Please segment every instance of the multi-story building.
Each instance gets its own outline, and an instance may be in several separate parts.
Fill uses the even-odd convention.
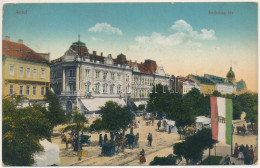
[[[188,78],[182,77],[178,76],[180,77],[177,77],[178,81],[178,92],[183,95],[184,95],[190,91],[194,88],[198,89],[200,92],[200,87],[197,83],[192,80]]]
[[[122,54],[118,55],[116,58],[112,58],[111,54],[105,57],[102,52],[99,56],[95,50],[91,54],[85,44],[79,40],[71,45],[62,57],[52,61],[51,70],[51,87],[60,97],[63,108],[70,112],[73,106],[77,106],[80,111],[86,113],[91,113],[98,110],[98,106],[103,105],[106,100],[112,100],[122,104],[126,103],[126,100],[130,100],[130,98],[134,98],[140,100],[142,99],[147,100],[149,95],[149,89],[152,89],[152,85],[156,83],[160,83],[164,85],[169,85],[169,80],[170,76],[165,74],[163,67],[158,67],[155,61],[151,60],[147,60],[143,63],[132,62],[126,59],[126,55]]]
[[[216,90],[222,94],[233,94],[236,89],[234,89],[235,85],[234,87],[233,83],[224,78],[212,75],[206,74],[203,76],[205,77],[212,81],[216,86]]]
[[[210,95],[216,90],[216,86],[212,81],[207,78],[195,75],[188,75],[187,78],[191,79],[198,84],[200,88],[200,92],[205,95]]]
[[[2,40],[2,55],[3,53],[2,62],[2,77],[3,81],[2,86],[2,93],[3,97],[14,95],[19,95],[24,96],[28,101],[26,102],[35,102],[42,103],[46,91],[49,87],[50,80],[49,53],[38,53],[33,50],[25,45],[21,39],[18,43],[10,41],[9,37],[6,37],[5,40]]]

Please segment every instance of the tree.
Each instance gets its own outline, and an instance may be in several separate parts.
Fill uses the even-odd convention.
[[[154,161],[151,161],[149,165],[155,165],[153,166],[160,165],[176,165],[176,158],[171,155],[167,156],[169,157],[160,157],[156,156],[153,160]]]
[[[147,106],[147,111],[149,111],[155,114],[156,113],[161,113],[166,112],[166,108],[168,104],[167,103],[167,99],[170,94],[170,93],[167,87],[160,84],[153,86],[152,93],[150,93],[150,97]]]
[[[178,157],[182,156],[185,158],[186,162],[186,164],[189,164],[190,162],[195,164],[196,163],[200,160],[202,159],[203,151],[208,148],[211,149],[216,142],[216,141],[212,139],[211,130],[209,129],[203,129],[196,134],[192,136],[185,138],[187,139],[183,142],[178,143],[174,144],[174,152]]]
[[[105,105],[100,108],[101,110],[101,116],[103,124],[105,130],[113,132],[117,132],[121,130],[121,129],[126,130],[128,125],[131,123],[131,113],[128,111],[127,110],[125,106],[123,107],[118,104],[118,103],[111,101],[109,101],[105,103]]]
[[[51,127],[52,129],[57,125],[64,123],[64,122],[68,121],[68,118],[66,117],[65,112],[62,108],[59,101],[59,97],[50,91],[49,90],[46,92],[45,99],[45,100],[48,104],[49,102],[48,111],[44,111],[44,112],[46,116],[50,122],[51,123]]]
[[[73,136],[74,142],[73,147],[74,145],[74,151],[76,151],[80,150],[81,146],[80,141],[80,132],[82,133],[89,130],[89,128],[84,125],[88,123],[88,121],[84,115],[84,114],[79,113],[77,108],[76,105],[73,109],[72,116],[72,124],[69,125],[62,130],[64,132],[72,131],[71,132],[71,133]]]
[[[138,110],[142,111],[143,110],[145,109],[145,105],[142,104],[138,106]]]
[[[17,104],[17,98],[15,101],[8,99],[3,99],[2,102],[3,108],[2,131],[3,135],[2,139],[2,143],[3,151],[2,149],[3,159],[3,163],[7,165],[14,166],[30,166],[34,163],[33,154],[36,152],[42,151],[43,147],[40,145],[39,140],[43,138],[49,139],[51,135],[50,128],[51,126],[49,122],[45,117],[43,113],[36,109],[32,107],[18,108]]]
[[[103,124],[102,120],[99,118],[98,118],[94,121],[93,122],[90,126],[90,129],[99,133],[103,130],[104,127]]]
[[[222,95],[219,91],[215,90],[212,94],[212,96],[218,97],[222,97]]]

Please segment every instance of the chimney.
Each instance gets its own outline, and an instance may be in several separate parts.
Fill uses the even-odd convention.
[[[102,51],[100,55],[103,56],[103,52]]]
[[[8,41],[10,41],[10,37],[9,36],[5,36],[5,40]]]
[[[23,44],[23,40],[21,39],[19,39],[18,42],[19,44]]]
[[[96,51],[93,51],[93,55],[96,56]]]

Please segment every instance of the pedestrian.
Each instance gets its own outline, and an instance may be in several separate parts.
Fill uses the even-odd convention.
[[[251,158],[249,153],[245,153],[244,158],[244,163],[245,165],[249,165],[251,162],[250,158]]]
[[[130,134],[133,134],[133,126],[131,126],[130,130]]]
[[[144,149],[142,149],[142,151],[140,153],[140,157],[139,160],[140,158],[140,163],[145,163],[146,162],[145,153]]]
[[[169,126],[168,134],[169,133],[170,135],[171,131],[171,126]]]
[[[102,134],[100,134],[99,137],[99,145],[102,146],[103,140]]]
[[[238,158],[239,160],[243,160],[244,158],[244,145],[242,144],[239,148],[239,153]]]
[[[229,155],[226,155],[224,163],[224,165],[230,165],[231,163],[231,161]]]
[[[154,115],[152,118],[152,126],[154,126]]]
[[[161,126],[161,120],[159,120],[157,124],[158,128],[158,132]]]
[[[152,146],[152,134],[150,132],[148,135],[148,139],[147,137],[148,141],[148,145],[151,146]]]
[[[251,157],[250,156],[251,164],[253,164],[254,158],[254,153],[253,146],[251,144],[249,152]]]
[[[139,133],[137,133],[135,137],[135,145],[138,145],[139,137]]]
[[[104,137],[104,143],[107,143],[108,139],[107,134],[105,134]]]
[[[235,143],[235,147],[233,157],[237,158],[239,153],[239,148],[237,143]]]
[[[114,133],[112,132],[110,132],[110,141],[113,142],[114,140]]]

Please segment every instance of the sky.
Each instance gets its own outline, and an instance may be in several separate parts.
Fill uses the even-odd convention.
[[[166,73],[172,75],[177,75],[185,76],[189,74],[201,75],[208,74],[225,77],[231,65],[238,81],[242,79],[246,82],[248,89],[257,92],[258,88],[258,41],[257,26],[258,22],[257,13],[257,3],[242,2],[238,3],[179,3],[102,3],[38,4],[6,4],[3,9],[3,25],[2,39],[6,36],[10,36],[10,40],[17,42],[19,38],[28,46],[37,52],[50,52],[50,56],[51,60],[61,57],[69,48],[72,43],[78,40],[78,36],[80,33],[80,40],[85,43],[91,53],[94,49],[99,54],[101,51],[106,56],[111,53],[114,58],[121,53],[125,54],[128,60],[143,62],[147,59],[155,60],[159,66],[163,66]]]

